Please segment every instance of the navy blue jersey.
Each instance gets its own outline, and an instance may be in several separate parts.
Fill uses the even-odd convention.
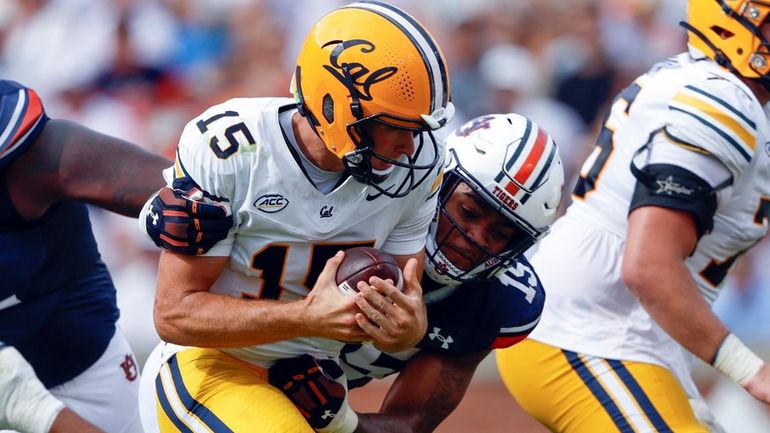
[[[380,378],[400,371],[412,357],[422,349],[452,356],[461,356],[491,349],[508,347],[524,339],[538,323],[545,302],[545,292],[534,270],[525,258],[522,257],[495,280],[490,282],[468,283],[453,287],[431,287],[434,283],[427,278],[423,278],[424,296],[428,314],[428,331],[415,349],[393,354],[380,352],[372,344],[347,344],[342,351],[341,362],[351,388],[363,385],[373,378]]]
[[[5,170],[9,162],[29,147],[47,120],[40,101],[32,91],[12,82],[0,80],[0,168],[0,341],[15,346],[30,363],[43,383],[50,388],[71,379],[81,373],[100,357],[114,334],[118,315],[114,285],[97,249],[86,206],[77,202],[64,202],[53,205],[39,220],[27,221],[17,214],[9,196]]]

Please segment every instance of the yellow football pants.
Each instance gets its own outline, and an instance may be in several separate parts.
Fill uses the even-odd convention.
[[[531,340],[525,340],[517,345],[496,351],[498,367],[505,385],[523,409],[552,431],[562,433],[606,433],[615,432],[630,433],[663,432],[688,433],[708,433],[708,429],[697,420],[690,406],[688,398],[677,380],[669,370],[653,364],[605,359],[572,352]]]
[[[281,391],[268,384],[266,370],[244,362],[215,349],[192,348],[180,351],[163,364],[155,382],[158,419],[161,432],[206,433],[312,433],[313,431],[291,401],[287,399]]]

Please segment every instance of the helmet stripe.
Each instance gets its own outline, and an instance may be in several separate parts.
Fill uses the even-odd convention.
[[[429,33],[412,17],[396,7],[375,1],[361,1],[344,7],[349,8],[358,8],[367,10],[377,13],[390,21],[400,29],[413,43],[420,53],[430,77],[432,85],[431,94],[431,106],[429,114],[447,105],[449,93],[446,68],[438,48]]]
[[[557,150],[556,145],[552,146],[548,156],[543,165],[539,170],[539,174],[530,187],[531,189],[535,189],[539,187],[544,180],[544,178],[549,171],[550,166],[556,156]],[[527,193],[521,200],[522,204],[526,203],[531,194]]]
[[[505,188],[510,194],[515,196],[520,189],[518,185],[524,185],[530,177],[541,158],[544,152],[548,136],[543,129],[538,128],[537,136],[534,144],[524,163],[523,163],[514,177],[515,182],[510,182]]]
[[[513,155],[508,159],[505,166],[505,170],[501,171],[498,175],[495,180],[499,183],[504,177],[508,177],[507,176],[506,172],[512,168],[521,153],[527,145],[529,141],[530,135],[532,131],[533,124],[528,118],[526,122],[525,130],[520,140],[520,143]]]

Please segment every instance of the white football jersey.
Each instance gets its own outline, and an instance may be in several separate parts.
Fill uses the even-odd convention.
[[[567,214],[556,222],[550,235],[543,240],[531,261],[541,277],[548,296],[541,322],[529,338],[566,349],[606,358],[650,362],[668,367],[677,374],[689,392],[695,392],[688,375],[693,358],[652,320],[635,297],[623,284],[620,275],[629,208],[636,182],[629,168],[633,154],[654,137],[655,146],[674,146],[675,141],[690,144],[688,152],[679,152],[680,157],[666,162],[692,171],[714,184],[703,169],[705,159],[721,162],[723,171],[732,175],[732,185],[718,193],[712,231],[701,237],[693,254],[686,259],[686,265],[703,296],[710,304],[716,298],[735,259],[766,235],[770,213],[770,150],[768,117],[753,93],[739,79],[708,60],[695,61],[687,54],[681,54],[657,65],[622,92],[612,106],[593,153],[584,164]],[[638,167],[645,166],[644,156],[635,158]],[[676,188],[661,182],[659,188]],[[654,134],[664,127],[667,134]]]
[[[305,175],[297,159],[298,155],[280,126],[279,111],[294,110],[294,100],[282,98],[244,98],[231,100],[210,108],[187,125],[180,140],[175,166],[170,169],[176,178],[192,178],[208,197],[227,201],[233,209],[234,225],[228,238],[218,243],[207,255],[230,256],[229,264],[211,288],[212,292],[243,298],[294,300],[305,297],[312,288],[325,263],[340,249],[362,245],[373,246],[395,255],[408,255],[421,251],[430,221],[437,205],[436,198],[444,152],[443,143],[439,145],[440,161],[421,185],[404,198],[392,199],[349,177],[327,195],[319,192]],[[269,365],[271,360],[305,353],[334,356],[342,346],[341,342],[317,338],[300,338],[265,345],[225,350],[238,357],[263,366]],[[401,185],[407,170],[397,167],[380,186]],[[416,163],[425,164],[434,158],[433,151],[426,144]]]

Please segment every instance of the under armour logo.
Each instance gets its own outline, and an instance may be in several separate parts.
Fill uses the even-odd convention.
[[[138,371],[137,366],[132,355],[130,354],[126,354],[124,360],[120,365],[120,366],[124,371],[127,380],[131,382],[137,379],[138,375]]]
[[[156,226],[158,222],[159,218],[159,215],[153,212],[153,206],[151,203],[148,211],[148,215],[152,218],[152,222],[153,226]]]
[[[332,411],[328,409],[326,410],[325,410],[323,415],[320,417],[325,420],[328,418],[335,418],[335,414],[331,412]]]
[[[449,344],[453,342],[453,338],[450,336],[444,336],[440,334],[441,328],[437,327],[433,327],[433,332],[428,335],[431,340],[436,339],[442,343],[441,348],[444,349],[449,349]]]
[[[333,216],[332,211],[333,213],[333,206],[323,206],[320,211],[320,218],[329,218]]]

